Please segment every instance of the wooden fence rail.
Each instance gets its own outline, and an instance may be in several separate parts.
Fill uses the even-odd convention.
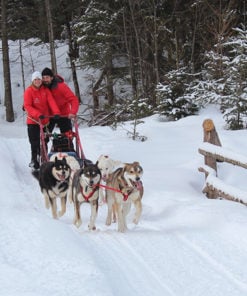
[[[247,192],[241,190],[233,186],[229,185],[225,183],[217,177],[217,161],[225,162],[247,169],[247,157],[233,152],[229,150],[222,148],[220,141],[212,120],[210,119],[206,119],[203,124],[204,132],[204,142],[199,148],[199,153],[203,155],[205,164],[197,169],[201,172],[205,173],[205,184],[203,189],[203,193],[207,195],[208,198],[218,198],[218,197],[242,203],[247,205]]]

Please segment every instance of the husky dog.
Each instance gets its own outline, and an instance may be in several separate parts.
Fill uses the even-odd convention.
[[[117,161],[112,159],[107,155],[102,155],[98,158],[97,163],[97,165],[101,172],[102,177],[102,181],[106,182],[109,177],[116,168],[124,166],[122,165],[124,164],[120,161]]]
[[[131,203],[132,202],[134,203],[136,210],[135,215],[133,221],[136,224],[138,224],[142,211],[142,206],[143,186],[141,180],[143,170],[138,161],[132,163],[125,163],[123,168],[119,168],[111,174],[111,176],[106,183],[108,188],[107,189],[107,195],[108,213],[106,221],[106,225],[110,225],[111,223],[113,208],[114,205],[116,208],[118,223],[118,231],[123,232],[127,231],[126,217],[130,211]]]
[[[98,211],[99,187],[101,179],[101,173],[99,169],[96,164],[85,163],[84,167],[79,170],[75,172],[72,182],[72,187],[70,191],[72,202],[73,200],[75,214],[73,223],[79,228],[82,223],[80,212],[80,207],[82,203],[86,202],[90,203],[91,207],[91,211],[90,222],[88,226],[89,230],[95,230],[96,228],[95,223]]]
[[[57,156],[58,159],[62,159],[65,158],[67,162],[68,165],[70,166],[71,170],[70,178],[69,183],[69,187],[67,195],[69,198],[69,202],[72,203],[72,200],[70,199],[71,195],[70,191],[72,187],[72,182],[73,176],[76,171],[80,169],[80,164],[78,160],[74,156],[67,154],[69,153],[63,152],[56,152],[58,153],[53,153],[50,157],[50,161],[54,161]]]
[[[39,183],[42,194],[43,193],[45,200],[45,205],[48,210],[51,205],[52,214],[53,218],[57,219],[57,207],[56,198],[61,198],[61,210],[58,214],[59,217],[63,216],[66,211],[67,192],[69,188],[69,184],[71,169],[67,163],[66,159],[59,160],[56,156],[55,159],[56,160],[43,163],[40,168],[39,177]]]
[[[119,167],[123,167],[124,164],[120,161],[115,160],[111,159],[108,155],[101,155],[98,159],[97,161],[97,165],[101,172],[102,178],[102,182],[106,183],[111,177],[111,175],[115,169],[116,170]],[[107,193],[104,189],[100,188],[99,193],[100,195],[99,200],[99,204],[102,204],[106,202],[106,197]],[[113,211],[112,222],[116,223],[116,211],[114,205],[113,206]]]
[[[77,159],[73,156],[68,154],[69,153],[63,152],[56,152],[58,153],[53,153],[50,158],[50,161],[54,161],[57,156],[57,159],[61,159],[65,158],[72,171],[73,172],[74,172],[79,169],[80,169],[80,165]]]

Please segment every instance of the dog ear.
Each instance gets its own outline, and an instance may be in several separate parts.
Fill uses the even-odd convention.
[[[79,176],[80,177],[84,172],[84,168],[80,168],[77,172]]]
[[[67,164],[67,161],[65,155],[62,159],[62,163],[65,164]]]
[[[95,165],[97,169],[97,170],[100,175],[101,177],[101,174],[102,176],[101,171],[97,165],[97,161]]]
[[[129,164],[128,163],[124,163],[123,168],[122,166],[122,171],[125,172],[126,171]]]
[[[83,167],[85,167],[93,164],[93,162],[91,160],[87,159],[83,159]]]
[[[126,164],[121,161],[115,160],[114,162],[114,166],[117,167],[122,167]]]

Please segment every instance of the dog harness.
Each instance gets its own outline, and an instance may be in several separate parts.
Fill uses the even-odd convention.
[[[106,185],[100,184],[98,184],[98,186],[103,188],[117,192],[122,194],[123,196],[123,200],[125,201],[127,200],[129,195],[133,190],[133,188],[131,192],[126,193],[121,190],[115,189],[117,188],[110,187]]]
[[[83,197],[86,201],[87,202],[89,202],[89,200],[93,195],[96,191],[97,190],[99,189],[97,188],[99,184],[96,184],[91,192],[87,195],[84,194],[83,189],[82,187],[81,189],[81,193]]]

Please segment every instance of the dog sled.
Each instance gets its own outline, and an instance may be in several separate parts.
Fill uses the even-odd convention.
[[[54,132],[50,133],[39,120],[40,134],[40,155],[38,160],[39,162],[39,166],[46,162],[53,160],[54,156],[62,158],[63,156],[68,157],[66,156],[72,157],[76,160],[81,168],[86,160],[87,161],[84,154],[79,134],[77,119],[76,117],[72,122],[72,130],[68,132],[62,133],[59,132],[57,127],[55,127]],[[39,170],[34,170],[33,168],[32,173],[37,179],[39,175]]]

